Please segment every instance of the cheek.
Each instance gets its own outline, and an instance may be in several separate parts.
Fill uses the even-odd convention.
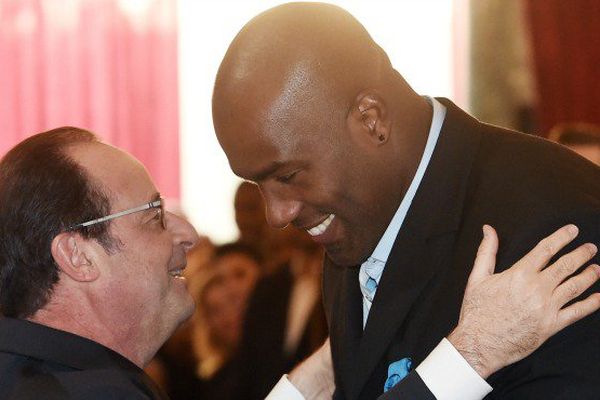
[[[127,256],[121,265],[115,266],[122,269],[127,275],[130,290],[139,293],[140,297],[148,297],[147,302],[152,303],[165,296],[173,282],[168,273],[169,263],[172,256],[172,248],[163,244],[146,242],[144,250],[135,252],[135,256]]]

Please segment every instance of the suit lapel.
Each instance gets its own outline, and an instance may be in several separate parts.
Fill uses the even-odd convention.
[[[341,268],[334,265],[327,259],[324,268],[335,268],[339,274],[335,279],[341,280],[334,295],[334,306],[331,311],[330,335],[332,339],[332,355],[335,366],[342,378],[344,392],[349,393],[356,373],[357,355],[363,332],[362,327],[362,299],[358,279],[358,267],[346,268]]]
[[[430,279],[434,271],[425,265],[424,268],[414,269],[406,273],[403,268],[386,268],[382,276],[359,348],[356,363],[358,369],[352,381],[353,385],[349,398],[358,398],[360,392],[370,375],[382,358],[387,348],[410,309],[415,299],[420,293],[422,288]],[[419,261],[425,252],[425,241],[420,235],[406,235],[396,242],[394,251],[388,261],[391,265],[424,265]]]
[[[473,133],[478,122],[465,114],[450,102],[446,100],[440,100],[447,108],[447,113],[439,140],[430,163],[390,254],[371,309],[364,334],[359,342],[358,352],[350,354],[348,361],[354,361],[354,372],[350,377],[343,376],[348,398],[356,400],[375,368],[381,360],[393,339],[406,319],[413,305],[427,284],[433,277],[445,251],[439,246],[448,247],[454,240],[438,240],[457,230],[460,222],[470,169],[479,143],[480,136]],[[354,295],[362,301],[356,270],[354,279],[357,287]],[[345,351],[351,351],[350,345]]]

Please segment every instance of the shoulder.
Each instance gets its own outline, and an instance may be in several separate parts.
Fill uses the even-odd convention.
[[[99,370],[73,371],[66,373],[59,373],[55,375],[57,379],[68,393],[70,399],[92,399],[121,400],[130,399],[149,400],[153,398],[152,394],[149,388],[144,385],[137,374],[127,372],[116,369],[97,369]]]
[[[568,187],[579,187],[582,182],[588,186],[588,191],[595,192],[596,197],[600,197],[600,168],[567,148],[558,144],[542,138],[485,124],[481,124],[482,135],[481,146],[477,165],[488,173],[495,170],[497,174],[515,178],[519,182],[549,181],[553,180]],[[527,170],[527,174],[521,173]]]
[[[80,400],[124,400],[129,399],[138,400],[149,400],[153,397],[142,384],[138,384],[124,373],[114,370],[68,371],[41,371],[31,370],[26,371],[10,383],[11,389],[6,393],[1,392],[10,384],[6,381],[0,385],[0,393],[2,399],[13,400],[30,400],[39,399],[42,392],[44,400],[63,400],[67,399]]]

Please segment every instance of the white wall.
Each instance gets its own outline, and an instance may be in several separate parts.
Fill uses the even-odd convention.
[[[211,112],[211,96],[213,83],[220,61],[233,37],[249,19],[261,12],[285,1],[263,0],[222,0],[218,1],[196,0],[179,0],[179,22],[180,114],[182,206],[196,228],[218,242],[234,239],[237,234],[232,211],[233,193],[239,182],[230,171],[225,157],[216,140],[213,130]],[[373,37],[389,55],[394,66],[419,93],[453,98],[452,21],[453,0],[398,0],[394,1],[374,0],[340,0],[328,2],[344,7],[362,22]]]

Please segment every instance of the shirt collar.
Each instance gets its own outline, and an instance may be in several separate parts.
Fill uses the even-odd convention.
[[[441,129],[446,113],[446,107],[432,97],[424,96],[427,101],[432,105],[433,111],[432,120],[425,148],[417,170],[409,187],[396,212],[386,230],[372,254],[371,257],[384,263],[386,263],[396,238],[405,218],[429,163],[439,137]]]
[[[108,368],[115,368],[139,374],[142,370],[122,355],[92,340],[67,332],[26,320],[3,317],[0,321],[0,352],[8,352],[55,363],[79,370]]]

